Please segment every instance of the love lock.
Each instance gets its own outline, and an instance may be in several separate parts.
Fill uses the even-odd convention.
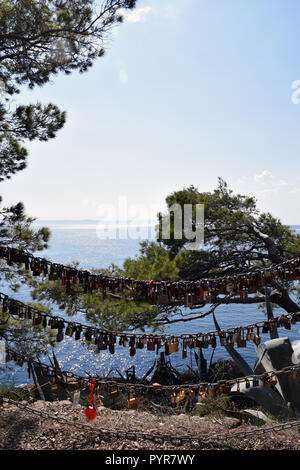
[[[85,409],[85,414],[88,420],[93,420],[95,419],[97,415],[97,411],[96,410],[92,405],[88,405]]]

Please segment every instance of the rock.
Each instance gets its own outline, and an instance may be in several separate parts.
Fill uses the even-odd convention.
[[[300,374],[296,373],[296,379],[292,378],[290,374],[278,374],[277,379],[276,390],[270,387],[264,386],[264,383],[259,379],[259,386],[253,387],[253,379],[249,379],[250,387],[246,389],[246,385],[243,381],[240,385],[240,392],[244,394],[259,404],[266,410],[270,412],[274,415],[283,416],[291,419],[300,416],[300,389],[299,380]],[[279,370],[285,367],[293,365],[292,359],[294,352],[288,337],[273,339],[265,342],[265,350],[261,345],[255,346],[259,359],[256,365],[255,372],[261,371],[261,366],[268,372],[275,370]],[[232,392],[237,391],[237,385],[234,385],[231,389]],[[289,402],[293,404],[293,407],[288,407]]]
[[[68,400],[62,400],[57,402],[60,406],[65,407],[67,406],[68,408],[71,404],[72,406],[72,402]]]
[[[73,405],[74,407],[79,405],[80,395],[80,391],[76,391],[75,393],[74,391],[73,398]]]
[[[297,341],[292,343],[293,350],[292,361],[295,364],[299,364],[300,362],[300,341]]]
[[[191,417],[192,421],[197,422],[202,421],[206,419],[205,417],[195,416],[193,416]]]
[[[32,408],[40,410],[45,409],[47,405],[45,401],[41,400],[39,400],[35,402],[31,405]]]
[[[230,429],[236,428],[237,427],[241,425],[241,421],[239,419],[235,418],[228,417],[224,417],[223,420],[225,425]]]
[[[245,413],[248,413],[255,417],[258,421],[257,425],[258,424],[265,424],[265,423],[269,424],[273,424],[272,420],[267,417],[263,412],[256,410],[250,409],[246,409],[242,411]]]

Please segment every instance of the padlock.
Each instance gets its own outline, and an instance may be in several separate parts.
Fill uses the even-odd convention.
[[[171,402],[174,406],[176,403],[176,399],[177,397],[175,392],[174,391],[171,397]]]
[[[8,304],[6,299],[3,299],[2,309],[3,313],[6,313],[8,310]]]
[[[92,405],[88,405],[85,409],[85,414],[88,420],[94,420],[96,418],[97,414],[97,412],[94,406]]]
[[[153,339],[149,339],[147,342],[147,350],[150,351],[154,351],[155,349],[155,344]]]
[[[203,300],[206,302],[208,302],[209,296],[209,292],[206,290],[204,290],[203,293]]]
[[[29,320],[32,319],[32,311],[30,307],[26,307],[25,310],[24,318]]]
[[[5,359],[5,363],[7,363],[11,361],[12,359],[12,358],[9,353],[6,353]]]
[[[66,283],[66,294],[72,294],[72,291],[71,284],[70,280],[67,280]]]
[[[295,325],[297,323],[298,319],[296,314],[292,314],[291,323],[291,324]]]
[[[274,386],[278,383],[276,375],[272,375],[270,379],[270,382],[271,386]]]
[[[89,328],[87,328],[85,332],[85,340],[87,341],[91,341],[92,339],[92,330]]]
[[[250,330],[250,340],[255,340],[255,336],[256,336],[252,327]]]
[[[81,336],[81,332],[82,330],[81,326],[76,326],[75,333],[75,340],[79,340]]]
[[[128,339],[126,335],[124,335],[120,337],[120,343],[119,341],[120,346],[124,346],[122,347],[126,348]]]
[[[226,286],[226,290],[227,294],[229,294],[233,292],[234,290],[234,284],[232,283],[228,283]]]
[[[244,348],[248,347],[247,346],[247,342],[245,337],[245,333],[244,329],[241,330],[242,332],[241,338],[239,343],[239,347]]]
[[[106,338],[103,332],[100,332],[98,337],[97,340],[97,346],[99,351],[102,351],[107,349],[107,345]]]
[[[45,328],[47,327],[47,316],[44,315],[43,318],[43,324],[42,322],[43,328]]]
[[[159,294],[156,301],[157,305],[168,305],[169,303],[169,299],[167,294]]]
[[[222,346],[226,346],[227,344],[226,338],[226,334],[224,333],[220,334],[222,333],[219,334],[220,344]]]
[[[96,389],[96,395],[95,404],[97,408],[101,406],[100,393],[100,389],[99,385]]]
[[[248,299],[248,293],[249,293],[248,289],[244,287],[242,291],[242,299]]]
[[[183,342],[182,357],[182,359],[185,359],[187,356],[187,349],[186,342]]]
[[[57,279],[57,277],[52,266],[51,265],[50,270],[48,277],[50,281],[53,281]]]
[[[64,334],[62,330],[59,330],[57,333],[56,340],[57,342],[61,342],[63,340],[64,336]]]
[[[21,318],[23,318],[24,314],[21,310],[17,304],[11,301],[9,305],[9,314],[13,316],[17,315]]]
[[[138,405],[138,399],[136,398],[131,398],[127,400],[127,409],[132,410],[132,409],[136,409]]]
[[[257,333],[255,337],[255,341],[257,345],[258,343],[258,346],[261,342],[261,339],[259,333],[259,327],[257,327]]]
[[[229,333],[226,339],[227,341],[227,345],[231,347],[234,347],[234,343],[233,338],[234,335],[231,333]]]
[[[40,315],[36,315],[32,318],[32,322],[33,326],[37,326],[41,324],[42,320],[42,316]]]
[[[300,280],[300,272],[299,268],[294,268],[293,270],[292,268],[291,274],[291,278],[294,280]]]
[[[110,354],[114,354],[115,352],[115,344],[113,338],[110,338],[109,343],[109,350]]]
[[[55,318],[53,318],[50,327],[51,325],[51,329],[57,329],[58,325],[58,320]]]
[[[110,398],[115,399],[119,394],[119,390],[117,389],[110,391],[109,396],[110,394]]]
[[[269,332],[270,330],[270,328],[268,322],[264,322],[262,329],[262,333],[265,334]]]
[[[74,331],[73,326],[73,324],[69,323],[66,328],[65,335],[71,337],[72,337]]]
[[[168,344],[168,348],[169,354],[170,354],[178,352],[178,342],[172,342],[174,343],[170,343]]]
[[[232,339],[232,342],[237,344],[237,346],[240,340],[240,334],[238,330],[236,329],[234,332]]]

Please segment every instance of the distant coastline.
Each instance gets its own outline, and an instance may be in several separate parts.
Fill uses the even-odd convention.
[[[148,220],[140,220],[136,221],[120,220],[116,222],[115,220],[105,220],[105,221],[89,219],[67,219],[49,220],[45,219],[45,220],[38,219],[32,223],[36,226],[45,226],[50,225],[53,229],[56,225],[58,229],[59,227],[70,228],[92,228],[101,225],[105,225],[111,228],[118,227],[135,226],[148,227],[152,227],[158,222],[155,220],[150,221]],[[300,230],[300,224],[284,224],[291,228],[298,231]]]

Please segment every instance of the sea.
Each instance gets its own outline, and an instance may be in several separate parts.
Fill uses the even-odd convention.
[[[153,238],[154,231],[152,226],[145,225],[135,230],[131,225],[129,232],[124,224],[117,227],[113,225],[99,226],[98,221],[35,221],[36,227],[47,226],[51,231],[50,247],[37,255],[57,263],[67,264],[76,261],[80,262],[80,267],[88,270],[92,268],[106,268],[112,264],[121,266],[126,258],[133,258],[138,255],[141,241]],[[80,341],[76,341],[72,338],[67,337],[53,349],[62,369],[73,372],[84,376],[88,373],[103,376],[109,373],[116,376],[121,375],[126,376],[126,370],[134,366],[137,377],[143,376],[158,359],[155,352],[148,351],[144,348],[137,351],[135,356],[129,357],[129,348],[117,346],[113,355],[108,351],[102,351],[96,354]],[[254,305],[221,305],[216,310],[216,318],[221,328],[226,329],[231,327],[244,326],[265,319],[265,314]],[[165,332],[177,335],[211,331],[215,330],[212,315],[189,322],[183,322],[175,323],[165,327]],[[30,383],[31,379],[27,375],[27,366],[17,367],[12,361],[6,364],[0,364],[0,384],[19,385]],[[193,350],[188,350],[188,358],[182,359],[180,351],[169,356],[172,365],[180,372],[184,372],[190,368],[197,369]],[[210,348],[203,351],[207,362],[230,358],[225,349],[219,346],[215,349]],[[292,326],[291,330],[279,329],[279,336],[288,336],[293,346],[300,346],[300,328],[297,324]],[[29,288],[24,286],[16,293],[12,293],[8,287],[1,287],[1,291],[23,302],[32,301]],[[247,348],[237,350],[252,368],[258,357],[252,344],[248,343]],[[54,304],[51,304],[51,313],[59,315],[65,318],[70,318]],[[78,313],[71,319],[89,325],[83,313]],[[281,309],[277,309],[273,312],[275,316],[286,312]],[[266,333],[262,338],[262,344],[271,338]],[[40,358],[42,362],[49,363],[48,355]],[[300,233],[300,225],[293,225],[293,229]],[[51,348],[49,354],[51,358]]]

